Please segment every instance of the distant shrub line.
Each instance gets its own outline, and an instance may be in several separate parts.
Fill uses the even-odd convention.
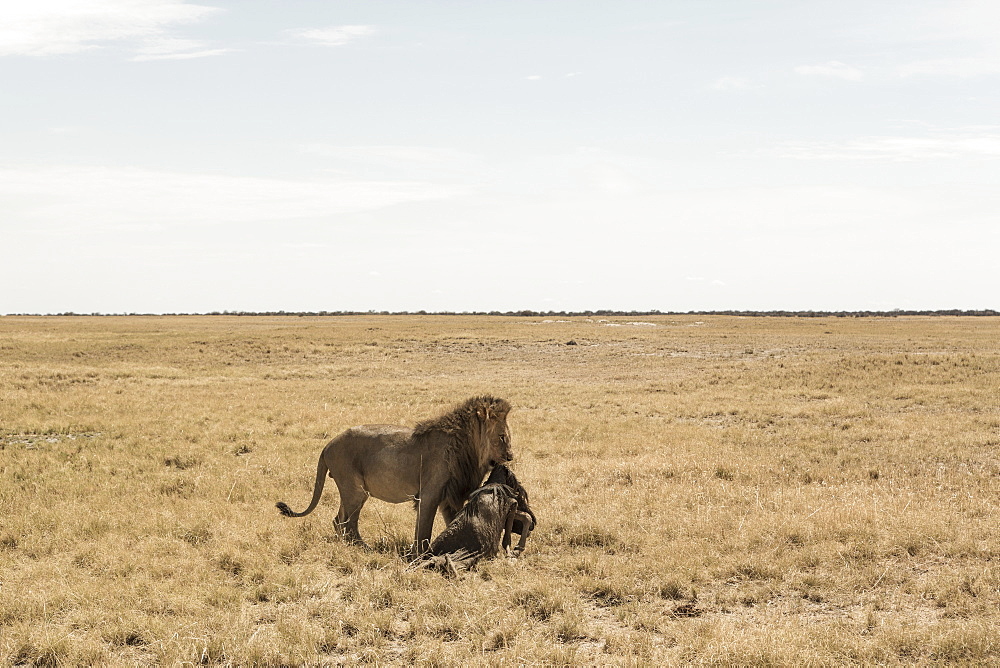
[[[851,317],[856,318],[914,316],[998,316],[1000,312],[991,309],[977,310],[905,310],[897,309],[889,311],[791,311],[780,310],[764,311],[740,310],[696,311],[661,311],[656,309],[645,311],[602,310],[570,311],[536,311],[530,310],[508,311],[375,311],[216,311],[201,313],[85,313],[65,312],[53,314],[24,313],[8,314],[14,316],[236,316],[288,316],[309,317],[381,315],[401,316],[422,315],[447,316],[558,317],[606,317],[610,316],[629,317],[654,316],[729,316],[752,317]]]

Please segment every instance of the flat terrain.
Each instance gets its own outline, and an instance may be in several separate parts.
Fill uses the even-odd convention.
[[[0,317],[0,664],[440,664],[739,664],[1000,663],[1000,318],[787,318],[659,317],[643,319],[347,316],[343,317]],[[400,553],[413,535],[413,509],[370,500],[359,523],[371,549],[345,545],[334,535],[335,485],[312,516],[284,519],[273,506],[280,499],[301,510],[310,498],[318,451],[343,428],[362,423],[413,424],[482,392],[508,398],[516,468],[540,521],[521,560],[493,560],[460,580],[406,569]]]

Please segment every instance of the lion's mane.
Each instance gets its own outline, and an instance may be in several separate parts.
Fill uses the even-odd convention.
[[[449,479],[443,490],[441,505],[455,513],[461,508],[467,496],[481,485],[483,479],[482,464],[482,454],[488,445],[480,440],[479,427],[481,416],[505,415],[512,408],[506,400],[488,395],[484,395],[469,399],[452,410],[437,417],[422,421],[415,426],[413,436],[418,439],[431,437],[436,433],[442,433],[448,436],[446,450],[443,454],[449,470]]]

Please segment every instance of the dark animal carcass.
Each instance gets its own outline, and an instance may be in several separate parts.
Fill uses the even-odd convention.
[[[494,558],[501,549],[516,556],[523,552],[526,540],[536,524],[536,519],[528,504],[528,495],[509,468],[502,464],[495,466],[485,484],[470,494],[464,506],[448,526],[431,544],[428,552],[414,564],[413,568],[433,568],[453,575],[471,568],[481,559]],[[513,533],[519,534],[520,540],[514,549],[510,551],[511,537]]]

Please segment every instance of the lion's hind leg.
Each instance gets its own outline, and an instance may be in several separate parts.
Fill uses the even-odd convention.
[[[367,491],[361,486],[360,481],[348,481],[342,482],[338,480],[338,488],[340,492],[340,507],[334,522],[335,528],[347,542],[363,544],[363,540],[359,532],[358,523],[360,512],[369,495]]]

